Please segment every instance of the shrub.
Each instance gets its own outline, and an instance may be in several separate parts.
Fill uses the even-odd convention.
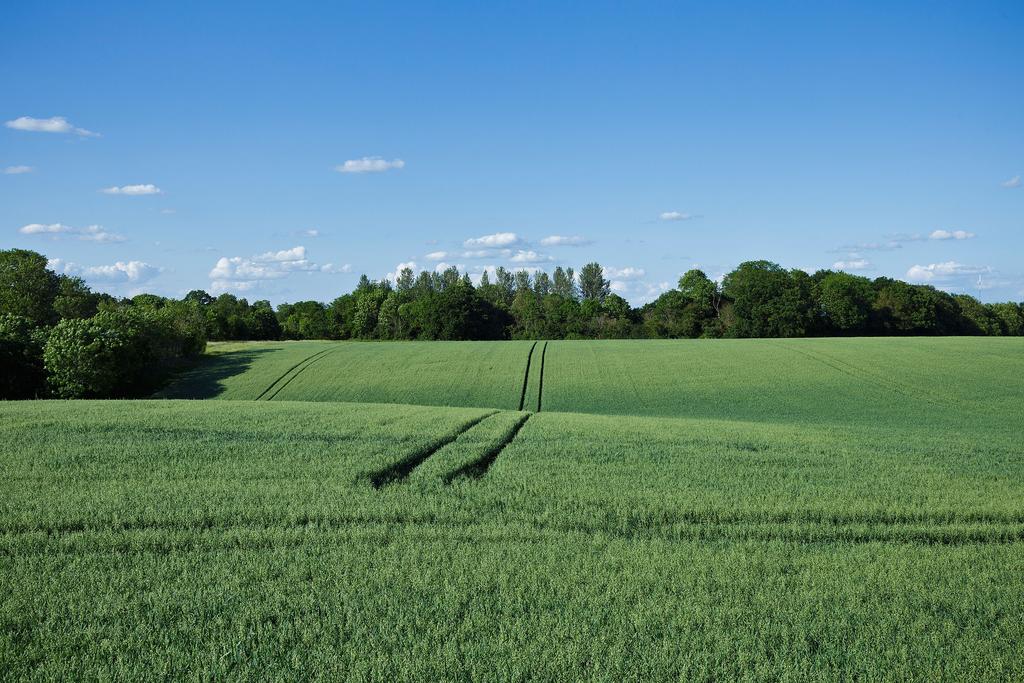
[[[43,356],[51,390],[57,396],[64,398],[119,398],[143,395],[154,390],[168,370],[178,359],[200,353],[206,340],[199,340],[191,326],[179,324],[181,320],[170,312],[129,309],[102,312],[88,319],[65,319],[53,328],[45,347]]]

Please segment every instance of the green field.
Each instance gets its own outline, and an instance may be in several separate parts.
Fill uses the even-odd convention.
[[[674,342],[346,343],[310,342],[219,346],[211,357],[162,393],[172,397],[237,399],[212,401],[31,402],[0,404],[0,574],[9,588],[0,597],[0,673],[12,679],[114,679],[585,680],[879,679],[1018,680],[1024,677],[1024,415],[1024,340],[959,338]]]

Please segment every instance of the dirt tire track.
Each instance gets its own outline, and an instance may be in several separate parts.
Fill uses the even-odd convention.
[[[528,354],[522,387],[520,401],[518,409],[519,411],[523,411],[530,370],[532,355],[537,344],[536,340],[531,347]]]
[[[532,413],[526,413],[508,431],[502,441],[487,451],[482,457],[445,477],[445,483],[449,484],[457,479],[465,477],[479,479],[484,476],[501,453],[516,437],[521,429],[532,416]]]
[[[490,417],[499,413],[501,411],[494,410],[465,423],[454,431],[436,439],[420,449],[390,466],[371,474],[367,477],[373,487],[378,489],[386,485],[406,479],[413,470],[438,451],[456,440],[463,434]]]
[[[270,394],[263,400],[270,401],[293,380],[310,366],[324,357],[337,350],[337,348],[330,348],[324,350],[305,359],[291,368],[280,377],[264,391],[261,397],[265,395],[279,383],[287,377],[287,380],[281,384]],[[294,373],[289,377],[289,373]],[[260,398],[255,399],[260,401]]]
[[[542,349],[538,390],[536,412],[540,412],[542,407],[542,403],[543,387],[545,366],[546,352],[549,342],[545,341],[544,345]]]
[[[923,392],[905,386],[901,383],[878,376],[870,372],[820,351],[814,352],[782,344],[783,348],[793,351],[853,378],[884,390],[890,391],[910,399],[920,400],[930,404],[936,406],[971,412],[969,407],[949,397],[938,398]]]

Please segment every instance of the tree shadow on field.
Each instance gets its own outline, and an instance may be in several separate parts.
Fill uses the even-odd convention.
[[[203,357],[171,378],[167,386],[154,394],[152,398],[165,399],[205,399],[214,397],[224,392],[225,388],[223,382],[227,378],[243,373],[251,367],[254,361],[264,354],[273,353],[277,349],[247,349],[236,351],[231,351]]]

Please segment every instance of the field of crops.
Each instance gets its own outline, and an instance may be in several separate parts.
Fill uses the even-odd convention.
[[[878,679],[1020,680],[1024,675],[1024,456],[1021,440],[1024,346],[1013,339],[736,341],[732,342],[547,342],[428,344],[293,343],[226,346],[164,394],[249,399],[212,401],[38,402],[0,404],[0,575],[12,589],[0,593],[0,669],[12,678],[453,680]]]
[[[362,343],[299,342],[216,345],[210,359],[163,392],[164,397],[294,401],[352,401],[610,414],[752,420],[761,422],[893,424],[1023,420],[1024,339],[956,337],[758,340],[677,340],[613,341]]]

